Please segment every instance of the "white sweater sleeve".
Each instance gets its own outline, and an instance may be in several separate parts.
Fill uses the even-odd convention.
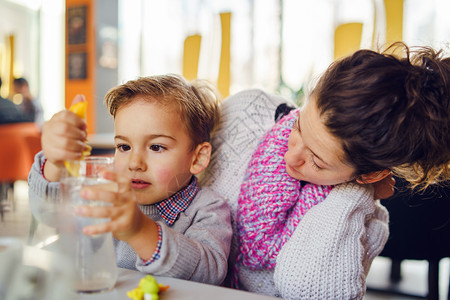
[[[365,281],[372,261],[382,250],[389,234],[388,229],[388,214],[386,209],[373,199],[373,191],[355,184],[343,184],[335,187],[324,201],[313,208],[305,215],[290,239],[283,247],[278,256],[274,276],[275,285],[284,299],[362,299],[366,291]]]

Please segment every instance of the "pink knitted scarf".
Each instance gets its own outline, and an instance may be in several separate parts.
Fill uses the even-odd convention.
[[[301,182],[293,178],[287,173],[284,156],[288,148],[288,139],[299,113],[297,108],[284,117],[267,132],[252,157],[243,182],[238,200],[237,217],[239,240],[240,244],[238,258],[238,263],[253,269],[274,269],[276,262],[276,258],[281,248],[288,240],[305,213],[312,207],[324,200],[333,186],[323,186],[307,183],[302,186]]]

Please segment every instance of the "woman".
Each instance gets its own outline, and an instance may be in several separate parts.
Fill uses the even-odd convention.
[[[212,187],[227,198],[232,208],[235,233],[232,248],[231,268],[237,287],[250,291],[293,299],[361,299],[365,292],[365,279],[372,261],[381,251],[388,237],[387,212],[376,199],[389,196],[392,192],[391,172],[408,180],[415,186],[423,186],[447,179],[450,156],[449,127],[450,113],[450,59],[428,47],[412,52],[402,44],[406,56],[400,58],[389,54],[366,50],[361,50],[331,65],[321,78],[302,110],[295,110],[275,124],[271,116],[283,100],[256,90],[243,92],[225,100],[221,126],[213,142],[213,162],[204,177],[204,184]]]

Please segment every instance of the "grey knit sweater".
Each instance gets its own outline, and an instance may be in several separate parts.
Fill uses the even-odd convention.
[[[143,265],[141,260],[127,243],[114,239],[117,263],[119,267],[138,270],[142,272],[160,276],[166,276],[213,284],[221,284],[227,274],[227,260],[229,255],[232,232],[229,205],[215,192],[208,188],[201,188],[187,209],[180,214],[172,226],[168,226],[160,216],[157,208],[153,205],[141,205],[140,209],[145,215],[159,224],[162,230],[162,242],[159,258],[147,266]],[[57,201],[59,190],[59,182],[49,182],[40,174],[40,167],[44,158],[42,153],[38,153],[29,175],[29,192],[30,206],[33,214],[38,221],[49,223],[43,217],[48,201]]]
[[[386,209],[373,199],[373,190],[354,184],[337,185],[325,200],[306,213],[288,242],[283,246],[277,258],[275,269],[253,270],[239,265],[239,287],[252,292],[291,299],[362,299],[365,293],[365,281],[372,261],[381,251],[388,237],[388,215]],[[238,196],[245,173],[251,157],[263,135],[275,124],[274,113],[278,105],[289,101],[256,89],[243,91],[228,98],[223,102],[221,123],[212,140],[213,150],[211,163],[201,180],[202,184],[213,189],[226,198],[232,209],[232,222],[234,231],[230,259],[230,269],[232,273],[239,244],[236,227],[236,216]]]

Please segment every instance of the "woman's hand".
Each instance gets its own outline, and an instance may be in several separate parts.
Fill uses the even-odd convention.
[[[394,190],[395,180],[393,177],[392,173],[391,173],[383,179],[372,184],[374,188],[374,198],[377,199],[384,199],[389,197],[393,195],[394,194]]]

